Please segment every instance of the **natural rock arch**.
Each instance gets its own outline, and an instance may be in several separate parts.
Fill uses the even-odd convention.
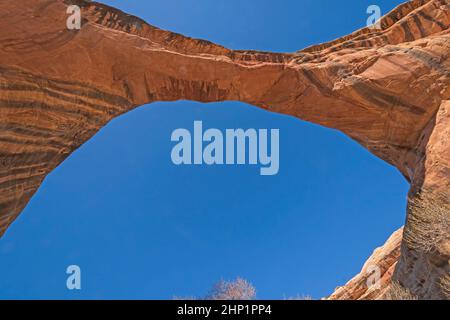
[[[193,39],[153,27],[139,19],[107,6],[82,0],[24,0],[0,2],[1,21],[0,44],[0,234],[4,234],[7,228],[20,213],[48,173],[113,118],[138,106],[156,101],[193,100],[204,102],[238,100],[276,112],[288,114],[344,132],[379,157],[398,168],[411,184],[409,212],[401,254],[394,278],[420,298],[448,298],[450,291],[450,239],[444,235],[425,249],[421,244],[425,234],[420,225],[435,225],[447,231],[450,212],[435,218],[421,216],[421,212],[435,206],[446,209],[450,204],[450,35],[448,30],[450,5],[447,0],[413,0],[398,7],[382,19],[381,30],[362,29],[337,40],[289,54],[248,51],[233,51],[207,41]],[[66,29],[66,9],[71,3],[82,7],[82,30],[72,31]],[[362,298],[362,293],[352,295],[338,294],[334,298]]]

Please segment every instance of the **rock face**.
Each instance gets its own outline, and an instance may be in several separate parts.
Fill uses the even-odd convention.
[[[7,228],[20,213],[48,173],[113,118],[146,103],[184,99],[204,102],[238,100],[276,112],[288,114],[328,127],[340,130],[382,159],[397,167],[411,184],[409,209],[401,255],[392,277],[420,298],[448,298],[450,290],[450,241],[448,232],[428,246],[421,246],[420,236],[430,225],[448,231],[449,210],[438,218],[422,214],[424,205],[417,204],[423,195],[432,200],[425,209],[433,210],[433,198],[439,198],[439,208],[448,208],[450,200],[450,36],[448,28],[450,21],[449,0],[414,0],[401,5],[382,19],[381,30],[363,29],[340,39],[289,54],[231,50],[204,40],[196,40],[156,28],[139,19],[107,6],[82,0],[30,0],[12,1],[0,0],[0,234],[4,234]],[[67,7],[72,4],[80,5],[83,19],[81,31],[66,29]],[[358,294],[356,288],[352,298],[357,298],[371,293]]]
[[[400,256],[400,249],[403,233],[403,228],[393,233],[386,243],[381,247],[376,249],[372,255],[364,265],[360,273],[343,286],[337,288],[333,294],[327,299],[332,300],[365,300],[384,299],[391,283],[391,279]]]

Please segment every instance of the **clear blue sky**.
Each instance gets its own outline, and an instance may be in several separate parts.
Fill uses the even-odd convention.
[[[198,103],[182,101],[174,103],[157,103],[142,107],[113,121],[51,173],[23,213],[0,241],[0,298],[122,298],[169,299],[175,296],[203,296],[215,281],[241,276],[253,283],[261,299],[275,299],[303,294],[319,298],[330,293],[357,273],[373,250],[404,222],[407,183],[398,172],[340,133],[285,116],[269,113],[244,104],[232,102],[203,105]],[[345,35],[364,25],[367,18],[366,9],[373,2],[364,0],[338,1],[282,0],[278,1],[206,0],[125,1],[111,0],[105,2],[143,18],[152,24],[197,38],[204,38],[235,49],[255,49],[288,52]],[[194,120],[202,120],[206,127],[224,128],[280,128],[280,172],[277,176],[263,177],[256,166],[178,167],[170,162],[170,134],[175,128],[191,127]],[[65,268],[71,264],[80,265],[82,272],[82,290],[78,292],[67,291]],[[385,13],[402,1],[376,0]]]

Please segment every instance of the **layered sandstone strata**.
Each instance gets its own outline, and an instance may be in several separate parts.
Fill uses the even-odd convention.
[[[326,299],[333,300],[363,300],[388,299],[387,294],[389,290],[393,273],[400,255],[400,249],[403,233],[403,228],[393,233],[383,246],[376,249],[363,266],[361,272],[343,286],[336,288],[335,292]]]
[[[450,37],[448,29],[450,19],[449,0],[414,0],[401,5],[382,19],[381,30],[363,29],[340,39],[289,54],[248,51],[233,51],[207,41],[193,39],[154,27],[137,18],[107,6],[82,0],[30,0],[12,1],[0,0],[0,235],[20,213],[48,173],[113,118],[146,103],[184,99],[204,102],[238,100],[276,112],[288,114],[344,132],[380,158],[397,167],[411,184],[410,202],[400,260],[392,277],[420,298],[449,298],[450,241],[447,236],[432,241],[430,246],[424,247],[416,236],[435,225],[446,230],[450,214],[430,219],[420,212],[433,209],[433,198],[439,198],[439,208],[447,208],[450,203]],[[82,30],[68,30],[66,9],[71,3],[82,7]],[[420,204],[421,194],[426,194],[427,205]]]

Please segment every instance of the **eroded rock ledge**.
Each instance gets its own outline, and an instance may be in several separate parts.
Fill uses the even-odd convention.
[[[403,227],[392,234],[383,246],[377,248],[365,263],[360,273],[353,278],[343,286],[336,288],[335,292],[326,299],[333,300],[364,300],[385,299],[391,283],[391,279],[400,256],[400,249],[403,233]]]
[[[419,225],[447,225],[450,213],[431,221],[415,209],[419,195],[425,193],[427,198],[440,197],[440,207],[448,208],[450,195],[450,36],[448,31],[450,6],[448,0],[414,0],[401,5],[382,19],[382,30],[363,29],[340,39],[289,54],[248,51],[233,51],[207,41],[193,39],[151,26],[142,20],[105,5],[78,0],[22,0],[0,2],[0,235],[4,232],[23,209],[49,172],[113,118],[146,103],[184,99],[204,102],[237,100],[340,130],[376,155],[398,168],[411,183],[410,202],[405,232],[409,239],[413,238]],[[450,239],[445,237],[426,248],[410,241],[403,241],[400,258],[393,274],[394,279],[420,298],[449,298]],[[72,3],[82,7],[83,24],[79,32],[66,29],[66,9]]]

